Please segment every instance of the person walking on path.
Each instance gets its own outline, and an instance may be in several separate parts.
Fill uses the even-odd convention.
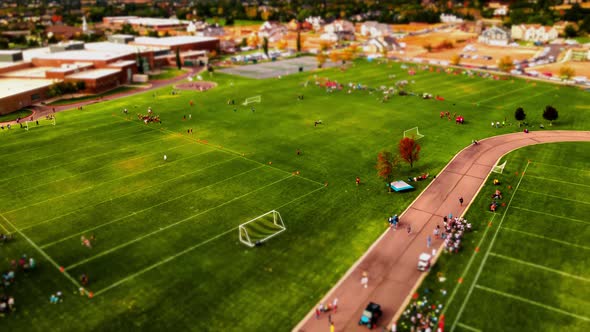
[[[330,332],[335,332],[335,327],[333,322],[331,322],[330,327]]]
[[[364,288],[368,288],[368,275],[366,271],[364,272],[363,272],[361,280],[361,284]]]
[[[461,207],[464,201],[463,197],[460,197],[459,200]]]
[[[334,298],[333,302],[332,303],[332,307],[334,311],[335,314],[337,312],[338,298]]]
[[[411,225],[408,225],[407,229],[407,233],[410,234],[411,234],[412,229],[411,231]]]
[[[432,239],[430,235],[428,235],[427,240],[427,248],[430,248],[432,244]]]

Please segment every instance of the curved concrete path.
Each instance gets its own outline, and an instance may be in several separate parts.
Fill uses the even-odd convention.
[[[443,216],[451,213],[455,216],[462,215],[481,188],[492,168],[501,157],[509,152],[525,146],[543,143],[574,141],[590,141],[590,131],[535,131],[527,134],[523,133],[506,134],[482,140],[479,145],[470,145],[458,153],[441,172],[404,212],[401,216],[402,227],[396,231],[387,230],[347,272],[321,301],[326,304],[331,303],[334,298],[338,298],[338,310],[331,315],[337,331],[359,331],[366,332],[368,328],[358,326],[358,321],[366,305],[371,301],[378,303],[382,306],[384,317],[380,319],[380,325],[389,324],[425,274],[418,271],[416,266],[420,253],[427,251],[426,240],[437,224],[442,224]],[[293,330],[294,332],[329,331],[328,314],[322,314],[319,320],[315,318],[315,307],[308,314]],[[363,271],[367,271],[369,278],[368,288],[363,288],[360,283]],[[433,248],[442,249],[442,240],[433,240]],[[405,227],[410,223],[412,228],[412,233],[408,235]],[[464,197],[463,207],[459,205],[458,197]]]

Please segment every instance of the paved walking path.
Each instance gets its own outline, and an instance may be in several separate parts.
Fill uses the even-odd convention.
[[[34,105],[30,107],[33,111],[33,114],[22,119],[23,122],[30,118],[29,120],[42,118],[49,114],[53,113],[53,109],[57,112],[86,106],[87,105],[105,101],[117,99],[144,92],[157,89],[170,84],[176,83],[196,74],[205,68],[199,67],[194,68],[186,68],[188,72],[174,78],[166,80],[153,80],[149,82],[150,87],[146,88],[139,88],[106,96],[99,98],[99,97],[82,101],[81,102],[54,106],[48,105]],[[11,126],[17,125],[16,119],[11,121],[0,122],[3,125],[11,124]]]
[[[379,325],[389,324],[424,274],[416,269],[419,253],[430,251],[426,246],[428,235],[432,235],[436,224],[442,224],[443,216],[452,213],[454,217],[462,215],[479,191],[492,168],[503,154],[525,146],[543,143],[570,141],[590,141],[590,131],[537,131],[528,133],[516,133],[493,137],[480,141],[479,145],[468,146],[455,156],[452,160],[400,217],[403,226],[396,231],[387,230],[347,272],[343,278],[332,288],[322,301],[326,304],[331,303],[334,298],[338,297],[338,311],[331,316],[337,331],[367,331],[366,327],[359,326],[358,321],[366,305],[371,301],[381,304],[385,316],[380,320]],[[299,332],[329,331],[328,315],[322,315],[319,319],[315,319],[315,306],[308,314],[292,331]],[[368,288],[363,288],[360,282],[363,271],[367,271],[369,277]],[[433,240],[433,248],[442,249],[442,240]],[[410,224],[413,232],[408,236],[405,226]],[[465,198],[462,207],[459,203],[459,197]]]

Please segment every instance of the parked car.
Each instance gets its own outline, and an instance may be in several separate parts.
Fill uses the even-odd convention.
[[[367,306],[362,315],[360,319],[358,324],[367,326],[370,329],[376,327],[377,321],[382,315],[382,311],[380,305],[372,302],[370,302]]]

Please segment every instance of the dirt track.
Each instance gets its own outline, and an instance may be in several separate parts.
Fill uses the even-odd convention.
[[[500,157],[509,152],[525,146],[543,143],[570,141],[590,141],[590,131],[537,131],[528,133],[517,133],[498,136],[482,140],[479,145],[468,146],[455,156],[452,160],[400,217],[403,226],[397,231],[387,230],[347,272],[321,301],[326,304],[331,303],[334,298],[338,297],[338,310],[332,317],[336,331],[367,331],[366,327],[359,326],[358,321],[365,306],[371,301],[378,303],[382,306],[384,316],[379,323],[388,327],[396,312],[400,309],[422,275],[416,268],[418,257],[422,252],[430,251],[426,246],[426,237],[430,235],[437,224],[442,224],[443,216],[452,213],[454,217],[462,215],[478,192],[492,168]],[[315,319],[315,306],[308,314],[293,330],[297,332],[310,332],[329,331],[328,315],[323,313],[320,319]],[[363,271],[367,271],[369,278],[368,288],[364,289],[360,283]],[[441,250],[442,240],[433,240],[433,247]],[[410,224],[413,232],[409,236],[404,226]],[[465,201],[461,207],[458,201],[458,197],[463,197]]]

